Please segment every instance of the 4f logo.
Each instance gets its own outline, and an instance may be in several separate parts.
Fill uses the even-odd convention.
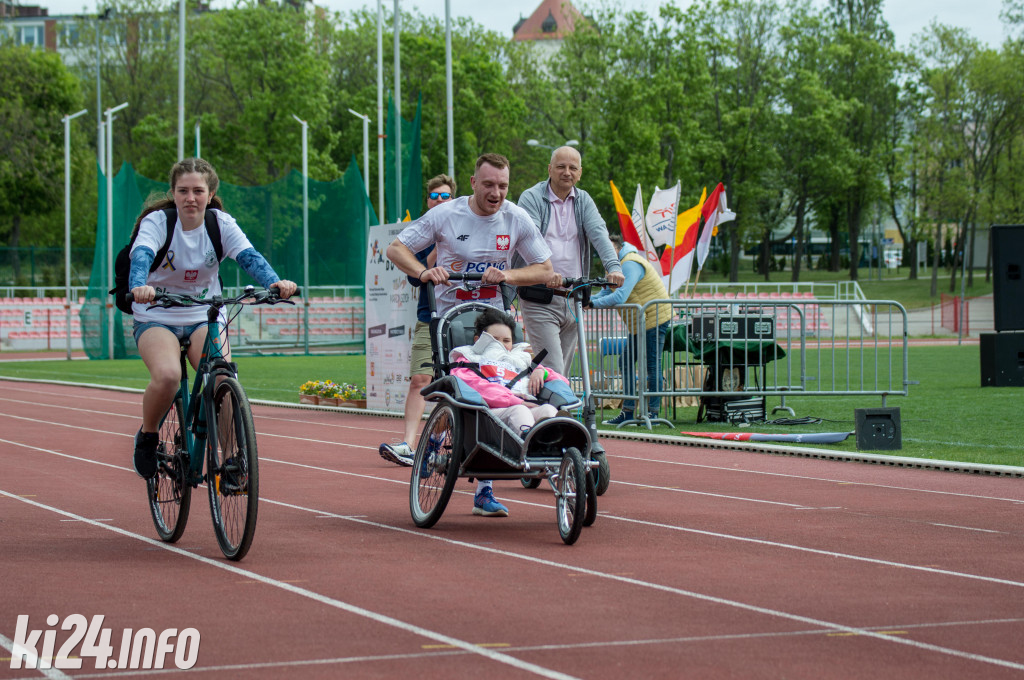
[[[496,238],[496,249],[500,251],[508,251],[510,246],[510,235],[498,235]]]
[[[198,275],[198,270],[185,270],[184,281],[187,282],[193,282],[197,281]]]
[[[457,236],[457,240],[462,241],[466,241],[469,237],[469,235],[465,234]]]

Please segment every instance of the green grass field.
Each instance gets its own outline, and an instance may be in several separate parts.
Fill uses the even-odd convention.
[[[880,278],[877,269],[860,268],[858,282],[867,299],[897,301],[907,310],[923,309],[940,303],[942,293],[949,294],[950,278],[948,272],[940,270],[937,279],[937,296],[931,297],[931,271],[919,273],[919,279],[908,280],[909,267],[902,267],[898,270],[883,269]],[[850,280],[848,271],[830,272],[818,270],[801,270],[801,282],[835,282]],[[973,285],[966,288],[966,298],[990,294],[992,290],[992,281],[985,281],[984,269],[975,270]],[[764,276],[746,269],[739,273],[740,283],[765,283]],[[767,283],[790,283],[792,275],[791,271],[770,272],[770,279]],[[704,273],[699,281],[706,283],[721,283],[729,281],[726,276]],[[955,295],[960,295],[960,280],[958,276],[955,282]]]
[[[889,397],[885,405],[900,408],[903,449],[879,453],[952,461],[1024,467],[1024,449],[1021,445],[1021,415],[1024,411],[1024,388],[980,388],[980,362],[978,345],[910,347],[909,354],[909,378],[921,384],[910,385],[908,397]],[[296,403],[299,384],[310,379],[329,379],[339,382],[365,383],[365,359],[359,355],[335,356],[237,358],[241,380],[251,398]],[[0,377],[16,377],[144,388],[149,378],[142,361],[55,361],[0,362]],[[789,396],[786,404],[794,409],[797,417],[823,418],[821,424],[794,426],[758,424],[745,429],[762,432],[786,433],[854,430],[854,408],[882,406],[880,396],[843,397],[839,396],[805,397]],[[744,431],[736,426],[704,423],[696,426],[696,407],[677,409],[674,427],[659,426],[655,433],[678,434],[680,430],[701,431]],[[854,436],[841,444],[820,447],[837,451],[856,451]],[[780,403],[777,397],[768,398],[769,411]],[[661,414],[671,418],[670,408],[664,407]],[[769,418],[789,417],[784,412]],[[617,411],[605,411],[605,418]]]

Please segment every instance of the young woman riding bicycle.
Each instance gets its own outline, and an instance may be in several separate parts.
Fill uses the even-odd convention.
[[[143,423],[135,438],[134,469],[142,478],[151,479],[157,472],[156,453],[160,421],[171,406],[181,378],[180,341],[190,339],[189,362],[196,368],[207,333],[206,307],[148,308],[156,294],[165,292],[205,297],[220,295],[219,266],[215,248],[204,226],[207,209],[212,211],[219,225],[223,256],[232,258],[263,287],[277,289],[281,298],[289,298],[298,288],[294,282],[280,279],[263,256],[255,250],[232,216],[223,211],[223,206],[216,194],[220,182],[213,167],[205,160],[190,157],[175,164],[170,173],[170,196],[147,203],[135,225],[137,236],[132,247],[129,287],[133,295],[134,336],[141,356],[151,376],[143,398]],[[151,273],[151,267],[167,236],[167,215],[163,209],[173,207],[177,209],[177,220],[166,256]],[[224,347],[224,358],[230,360],[229,349]]]

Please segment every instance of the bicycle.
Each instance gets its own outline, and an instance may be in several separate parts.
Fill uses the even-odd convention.
[[[221,550],[227,559],[238,561],[247,554],[254,536],[257,518],[259,487],[257,444],[250,405],[237,376],[237,365],[225,359],[222,350],[222,333],[239,314],[243,305],[295,303],[278,297],[276,291],[257,291],[250,284],[238,297],[202,299],[187,295],[158,294],[150,307],[181,307],[204,304],[208,309],[207,335],[191,389],[189,385],[187,365],[188,338],[180,342],[181,382],[173,403],[161,421],[157,451],[158,473],[147,481],[147,492],[151,514],[159,536],[165,542],[173,543],[180,539],[187,524],[193,489],[206,481],[214,529]],[[237,309],[229,311],[222,326],[220,319],[221,309],[237,305]]]

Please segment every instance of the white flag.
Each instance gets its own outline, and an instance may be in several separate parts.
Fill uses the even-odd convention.
[[[635,227],[643,244],[648,262],[658,267],[659,260],[658,255],[651,241],[645,226],[645,218],[643,208],[641,185],[638,184],[631,216]]]
[[[680,183],[674,187],[662,190],[656,187],[649,204],[646,214],[646,225],[650,241],[655,247],[674,244],[677,210],[680,191]]]

